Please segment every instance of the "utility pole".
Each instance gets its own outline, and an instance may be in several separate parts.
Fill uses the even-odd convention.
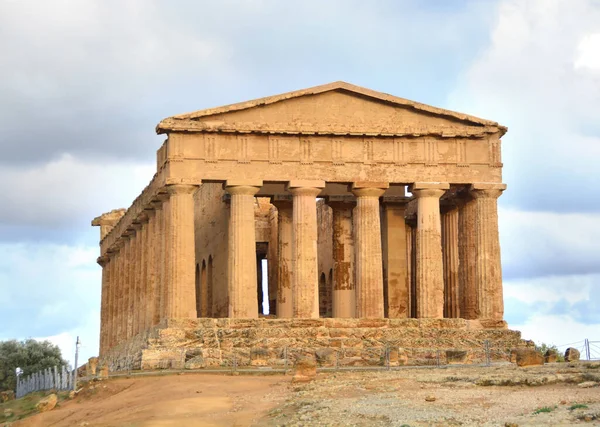
[[[74,374],[73,385],[73,391],[76,391],[77,387],[78,366],[78,362],[79,350],[81,343],[78,335],[77,337],[76,345],[75,360]]]

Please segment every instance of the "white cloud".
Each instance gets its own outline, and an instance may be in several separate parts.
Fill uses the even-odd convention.
[[[449,98],[448,104],[450,108],[496,120],[509,127],[509,132],[503,139],[504,180],[510,185],[502,202],[530,210],[563,211],[600,211],[600,175],[596,160],[600,155],[600,129],[597,124],[597,117],[600,110],[600,73],[586,72],[595,64],[599,54],[597,36],[600,32],[600,3],[590,0],[563,1],[559,0],[502,0],[498,7],[490,44],[461,76],[458,86]]]
[[[0,224],[27,225],[39,225],[51,227],[70,225],[77,221],[84,221],[88,224],[95,216],[115,208],[128,207],[146,185],[150,182],[155,170],[154,164],[104,163],[78,159],[66,153],[58,159],[39,165],[0,168],[0,191],[3,195],[3,201],[10,209],[0,209]]]
[[[553,344],[559,346],[560,350],[564,351],[568,345],[581,349],[586,338],[592,340],[600,341],[600,324],[586,324],[578,322],[568,315],[533,315],[526,323],[519,325],[511,325],[511,329],[520,330],[524,339],[530,339],[538,343]]]
[[[600,70],[600,33],[587,34],[582,38],[577,48],[577,56],[574,65],[575,69],[584,68],[595,70]]]

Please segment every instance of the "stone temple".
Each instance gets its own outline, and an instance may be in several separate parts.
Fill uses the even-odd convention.
[[[115,370],[123,357],[134,358],[139,367],[152,368],[167,360],[173,365],[215,366],[229,364],[232,352],[252,363],[278,363],[283,348],[307,352],[334,349],[353,351],[389,346],[410,352],[416,349],[460,349],[476,353],[486,340],[504,356],[504,350],[524,345],[518,332],[508,330],[503,317],[502,278],[496,201],[506,187],[502,182],[501,139],[507,129],[495,122],[426,105],[342,82],[330,84],[236,104],[173,116],[161,121],[155,130],[167,138],[157,152],[156,175],[128,209],[113,210],[98,217],[91,224],[100,226],[102,279],[100,357],[112,361]],[[263,291],[263,278],[268,278],[268,289]]]

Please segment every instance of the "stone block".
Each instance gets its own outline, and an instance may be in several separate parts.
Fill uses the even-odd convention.
[[[316,369],[317,367],[315,359],[310,357],[302,357],[297,359],[294,366],[294,375],[291,382],[307,382],[313,380],[316,376]]]
[[[389,349],[389,360],[390,366],[404,366],[408,364],[408,355],[406,351],[402,348],[397,347],[393,347]]]
[[[58,401],[57,395],[53,393],[41,400],[36,404],[36,410],[41,413],[41,412],[45,412],[50,411],[55,408],[56,405]]]
[[[565,361],[568,362],[576,361],[580,360],[580,351],[574,348],[570,347],[566,349],[565,354]]]
[[[87,364],[86,365],[86,376],[95,376],[96,374],[98,363],[98,358],[96,357],[90,357]]]
[[[558,358],[557,350],[549,349],[545,352],[544,357],[544,362],[547,363],[553,363],[557,362]]]
[[[516,364],[521,367],[529,366],[542,365],[544,364],[544,359],[543,355],[534,349],[526,348],[519,348],[521,349],[516,349],[515,354]]]
[[[203,356],[196,356],[186,361],[184,367],[191,370],[205,368],[207,365],[205,360]]]

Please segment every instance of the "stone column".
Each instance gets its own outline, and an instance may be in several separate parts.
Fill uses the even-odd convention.
[[[407,237],[405,215],[406,205],[409,199],[401,196],[383,197],[383,228],[382,232],[384,277],[384,289],[387,299],[386,317],[393,318],[410,318],[410,280],[408,264]]]
[[[141,288],[139,304],[139,332],[145,331],[149,326],[149,321],[147,316],[148,312],[148,300],[147,298],[148,290],[148,239],[149,218],[146,209],[140,214],[139,219],[141,224],[140,237],[140,251],[139,255],[140,265],[140,276]]]
[[[459,296],[460,294],[459,310],[461,318],[468,319],[474,319],[478,318],[478,308],[475,276],[476,252],[475,217],[475,203],[471,195],[465,192],[461,192],[457,200],[458,206],[458,241],[459,263]]]
[[[277,307],[276,312],[278,318],[293,318],[292,275],[292,215],[293,207],[291,197],[281,196],[274,196],[271,202],[278,209],[278,246],[277,267],[278,271],[277,296]]]
[[[158,314],[159,306],[157,298],[157,273],[156,246],[157,239],[156,232],[156,211],[154,207],[154,203],[151,203],[150,207],[146,209],[146,214],[148,218],[146,246],[147,250],[146,255],[146,278],[147,282],[145,299],[146,315],[146,327],[149,328],[157,324],[159,320]]]
[[[411,191],[416,198],[418,203],[417,212],[416,266],[417,318],[443,318],[444,296],[443,264],[441,242],[440,198],[449,187],[448,183],[416,183],[411,187]]]
[[[502,277],[498,224],[497,199],[505,188],[506,184],[492,184],[483,183],[471,185],[471,193],[475,200],[475,232],[477,237],[476,278],[479,314],[482,319],[502,320],[504,311],[503,302]]]
[[[142,242],[142,225],[137,218],[133,225],[135,229],[135,235],[131,237],[132,243],[133,273],[133,285],[132,324],[132,336],[136,336],[140,332],[141,302],[142,277],[141,275],[142,267],[140,258]]]
[[[357,183],[352,184],[352,192],[357,198],[357,205],[354,211],[354,225],[356,268],[356,316],[360,318],[384,318],[383,281],[383,266],[381,240],[380,212],[379,199],[388,187],[387,183]]]
[[[165,253],[168,258],[166,265],[166,276],[165,280],[166,292],[166,318],[196,318],[195,295],[195,250],[194,227],[194,205],[193,194],[198,187],[194,185],[177,184],[165,186],[169,196],[168,202],[163,205],[163,209],[166,221],[167,233]]]
[[[293,317],[298,318],[319,318],[318,287],[317,231],[317,220],[316,197],[325,186],[325,181],[289,181],[287,188],[293,197],[292,222],[292,285]]]
[[[131,249],[131,243],[133,230],[127,230],[126,233],[123,250],[124,257],[123,262],[123,273],[124,283],[123,290],[122,307],[121,311],[122,315],[122,334],[120,340],[123,341],[129,339],[131,336],[131,311],[132,293],[131,284],[132,276],[131,272],[132,268]]]
[[[262,181],[226,181],[225,190],[231,195],[229,228],[228,289],[229,301],[228,314],[230,318],[258,318],[257,277],[256,239],[255,230],[254,197],[262,185]]]
[[[444,206],[442,217],[442,245],[443,257],[444,279],[444,317],[449,318],[456,318],[460,317],[460,301],[459,278],[458,229],[458,209],[453,205],[451,206]]]
[[[108,309],[108,301],[109,275],[110,274],[109,267],[109,258],[105,256],[100,256],[97,260],[98,264],[102,267],[101,302],[100,336],[99,355],[102,356],[105,354],[107,345],[108,319],[107,313]]]
[[[333,261],[333,271],[332,318],[354,318],[356,314],[355,261],[355,252],[353,226],[353,218],[352,211],[356,204],[353,197],[337,197],[331,196],[328,200],[328,204],[332,209],[332,226],[333,230],[332,239]]]
[[[120,307],[119,303],[122,295],[123,285],[122,263],[123,245],[123,240],[120,236],[116,242],[115,262],[114,277],[113,283],[115,283],[111,297],[111,315],[112,323],[110,345],[113,348],[119,340],[119,334],[120,328],[119,324],[120,320]]]
[[[155,269],[156,279],[155,310],[155,320],[157,324],[163,319],[167,319],[167,307],[166,300],[167,296],[166,277],[167,263],[168,259],[165,248],[167,241],[167,230],[165,218],[165,211],[164,207],[168,204],[168,196],[163,193],[158,193],[156,200],[151,201],[155,211],[156,222],[155,229],[155,261],[156,265]]]

